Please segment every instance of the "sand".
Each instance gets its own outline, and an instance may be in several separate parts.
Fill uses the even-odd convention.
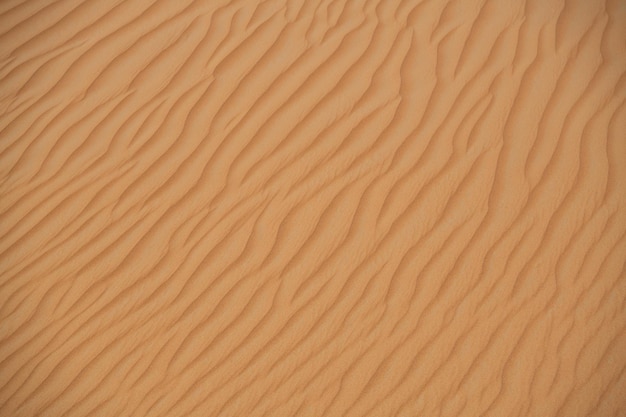
[[[429,416],[626,416],[626,1],[617,0],[1,0],[0,5],[0,417],[149,416],[344,417]]]

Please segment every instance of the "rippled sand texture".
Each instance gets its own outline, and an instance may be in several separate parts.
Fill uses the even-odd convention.
[[[626,416],[626,1],[596,0],[1,0],[0,13],[0,417],[120,416],[371,417],[401,416]]]

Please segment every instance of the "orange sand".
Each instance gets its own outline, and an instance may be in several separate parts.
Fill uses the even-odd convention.
[[[622,0],[16,0],[0,0],[0,417],[150,416],[296,417],[478,416],[626,416],[626,2]]]

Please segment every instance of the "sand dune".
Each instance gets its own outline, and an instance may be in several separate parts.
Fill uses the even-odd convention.
[[[346,416],[626,416],[626,1],[617,0],[1,0],[0,13],[0,416]]]

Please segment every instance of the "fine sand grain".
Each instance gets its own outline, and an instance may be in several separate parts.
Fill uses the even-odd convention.
[[[0,417],[153,416],[289,417],[626,416],[626,0],[0,0]]]

